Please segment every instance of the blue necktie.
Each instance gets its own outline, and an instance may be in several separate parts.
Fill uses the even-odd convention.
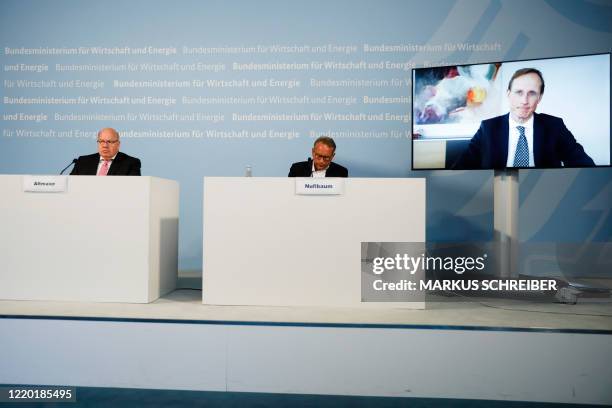
[[[519,133],[519,139],[516,150],[514,160],[513,167],[529,167],[529,152],[527,140],[525,134],[525,128],[522,126],[517,126]]]

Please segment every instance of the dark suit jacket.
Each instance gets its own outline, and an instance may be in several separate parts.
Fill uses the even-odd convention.
[[[533,155],[535,167],[550,168],[563,167],[583,167],[594,166],[594,162],[584,151],[583,147],[577,142],[572,134],[565,126],[562,119],[545,114],[534,113],[533,134]],[[509,128],[509,114],[482,121],[480,127],[471,140],[466,150],[453,165],[452,169],[501,169],[506,168],[508,152]]]
[[[107,175],[126,176],[141,176],[141,163],[139,159],[120,152],[118,152],[109,169]],[[79,157],[70,175],[96,175],[98,165],[100,160],[100,155],[98,153]]]
[[[312,173],[312,158],[307,161],[293,163],[291,167],[289,172],[288,177],[311,177]],[[338,164],[331,162],[326,172],[326,177],[348,177],[348,169]]]

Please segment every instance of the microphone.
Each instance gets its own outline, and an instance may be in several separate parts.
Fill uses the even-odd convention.
[[[63,174],[69,167],[77,162],[77,158],[74,158],[60,173],[60,175],[64,175]]]

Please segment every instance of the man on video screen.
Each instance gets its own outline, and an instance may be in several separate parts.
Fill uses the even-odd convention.
[[[510,110],[508,114],[482,121],[480,127],[463,153],[451,168],[456,169],[492,169],[537,167],[542,168],[569,167],[585,167],[594,166],[594,163],[564,124],[562,119],[550,115],[534,113],[544,93],[544,80],[541,72],[533,68],[524,68],[515,72],[509,82],[507,92]],[[567,103],[573,103],[569,98]]]

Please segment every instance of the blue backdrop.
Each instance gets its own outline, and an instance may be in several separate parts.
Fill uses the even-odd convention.
[[[336,161],[348,167],[354,177],[427,177],[427,238],[431,242],[492,240],[492,172],[410,172],[410,68],[415,67],[609,52],[612,41],[612,4],[608,2],[495,0],[426,2],[398,0],[358,1],[122,1],[86,2],[74,0],[6,0],[0,3],[0,28],[2,79],[2,133],[0,137],[0,174],[56,174],[75,156],[95,152],[95,132],[102,127],[116,127],[122,134],[122,150],[143,160],[143,174],[179,180],[181,188],[179,269],[200,270],[202,263],[202,177],[207,176],[241,176],[249,164],[255,176],[286,176],[290,163],[307,158],[314,137],[330,133],[338,143]],[[521,267],[524,273],[602,275],[612,270],[611,231],[612,171],[596,169],[521,172],[521,241],[525,244]],[[568,96],[567,103],[580,108],[580,102]]]

